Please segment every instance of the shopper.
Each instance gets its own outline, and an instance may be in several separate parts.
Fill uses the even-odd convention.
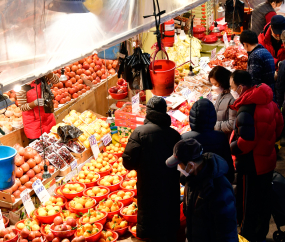
[[[267,49],[265,49],[262,45],[258,44],[258,40],[257,36],[255,32],[248,30],[242,32],[240,37],[240,41],[244,47],[244,48],[248,53],[248,61],[247,70],[251,76],[253,85],[257,85],[263,83],[264,83],[271,87],[274,94],[275,89],[274,85],[275,83],[274,78],[275,68],[274,59]]]
[[[276,84],[276,95],[277,103],[280,109],[282,108],[282,113],[284,121],[285,119],[284,120],[285,114],[285,105],[284,101],[285,91],[285,61],[284,59],[281,63],[280,61],[279,67],[277,79]],[[280,142],[281,147],[282,146],[285,146],[285,130],[284,128]],[[284,46],[285,40],[285,30],[284,30],[281,35],[281,39],[283,43],[283,47]]]
[[[23,86],[20,91],[16,94],[20,109],[22,112],[23,123],[24,127],[24,131],[30,143],[41,136],[41,132],[44,133],[44,132],[49,133],[51,128],[56,124],[55,118],[53,113],[45,113],[44,107],[44,100],[42,96],[42,87],[41,89],[42,82],[50,82],[51,84],[55,84],[59,82],[59,77],[53,73],[49,73],[48,75],[37,80],[33,81],[29,84]]]
[[[217,120],[217,115],[213,103],[207,99],[200,99],[194,103],[190,112],[189,117],[190,127],[192,131],[190,131],[182,135],[182,139],[186,139],[193,138],[197,140],[203,147],[204,153],[211,152],[216,154],[220,156],[225,159],[228,165],[229,169],[226,176],[231,183],[233,182],[234,178],[234,169],[233,162],[230,150],[229,141],[227,137],[223,132],[214,130]]]
[[[272,101],[273,97],[273,93],[270,87],[265,84],[261,84],[253,86],[250,74],[245,71],[236,70],[232,74],[230,79],[231,91],[237,98],[231,108],[238,111],[235,127],[236,140],[231,145],[232,154],[236,156],[237,171],[239,175],[243,175],[245,188],[243,194],[244,211],[241,231],[241,235],[251,242],[261,241],[265,241],[269,226],[270,214],[271,183],[273,171],[276,165],[276,158],[275,143],[281,134],[283,127],[283,119],[281,113],[276,104]]]
[[[266,25],[263,31],[259,34],[258,38],[258,42],[262,45],[270,52],[274,59],[275,67],[276,71],[278,68],[278,63],[283,60],[285,59],[285,50],[282,46],[282,42],[280,38],[280,36],[283,30],[285,30],[285,17],[284,17],[280,15],[276,15],[274,16],[273,16],[270,23]]]
[[[276,15],[276,9],[277,11],[280,7],[283,2],[284,4],[284,0],[268,0],[265,2],[261,3],[253,9],[251,20],[251,27],[252,31],[256,33],[258,35],[261,33],[265,26],[267,24],[270,22],[272,17]]]
[[[229,140],[231,134],[236,116],[236,111],[229,109],[229,105],[233,104],[235,100],[231,94],[229,88],[229,80],[231,72],[225,68],[221,66],[215,66],[210,72],[208,77],[209,81],[212,85],[212,90],[218,94],[218,96],[215,104],[215,108],[217,115],[217,121],[214,128],[215,130],[222,131],[226,134]]]
[[[180,174],[176,169],[169,169],[165,166],[165,162],[172,154],[173,147],[181,138],[179,133],[170,127],[171,123],[171,117],[166,113],[167,109],[166,101],[163,98],[154,96],[150,99],[147,104],[146,118],[143,126],[136,128],[130,137],[123,156],[123,164],[126,169],[130,170],[137,169],[137,190],[138,206],[137,229],[137,236],[141,238],[148,238],[155,242],[175,242],[180,223],[180,188],[179,184]]]
[[[184,192],[183,210],[186,217],[187,229],[187,238],[188,242],[238,242],[236,215],[235,200],[234,192],[230,183],[225,176],[228,170],[228,166],[226,161],[218,155],[211,153],[202,154],[203,150],[202,145],[193,138],[178,141],[173,150],[173,155],[166,161],[166,165],[174,170],[177,167],[186,177],[186,184]]]

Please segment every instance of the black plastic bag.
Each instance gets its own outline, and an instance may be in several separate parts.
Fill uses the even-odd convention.
[[[129,84],[131,90],[140,90],[142,85],[142,90],[150,90],[152,89],[152,85],[149,70],[148,68],[150,63],[150,55],[147,53],[142,53],[141,49],[138,47],[134,49],[134,54],[126,58],[125,63],[124,69],[125,69],[123,77]]]
[[[54,96],[51,90],[50,86],[46,81],[44,76],[42,79],[41,88],[42,94],[42,98],[44,98],[44,109],[45,113],[54,113],[54,106],[53,102]]]
[[[60,136],[61,140],[60,142],[66,143],[69,142],[69,141],[77,138],[83,134],[83,132],[79,129],[73,126],[67,125],[65,126],[59,126],[57,129],[57,134]]]
[[[124,67],[126,58],[128,55],[127,47],[127,43],[126,41],[121,44],[121,49],[119,53],[119,57],[118,64],[116,68],[116,71],[118,72],[118,76],[120,79],[120,77],[124,72]]]

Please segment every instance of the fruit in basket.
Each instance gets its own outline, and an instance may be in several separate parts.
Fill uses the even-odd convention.
[[[25,228],[32,231],[36,231],[40,230],[39,222],[37,220],[31,219],[25,219],[24,221],[17,224],[17,229],[19,230],[23,230]]]
[[[97,197],[102,196],[108,193],[108,190],[104,188],[101,188],[96,186],[91,189],[87,190],[86,194],[91,197]]]
[[[86,171],[80,171],[78,175],[72,178],[72,179],[74,182],[77,181],[83,183],[87,183],[94,182],[98,180],[99,176],[97,173],[90,171],[84,170]]]
[[[116,193],[112,194],[110,198],[115,201],[119,201],[121,200],[130,198],[133,194],[131,192],[127,192],[120,190]]]
[[[53,205],[62,206],[64,203],[64,198],[51,196],[47,202],[45,202],[45,206],[49,205]]]
[[[99,202],[99,204],[97,208],[98,211],[113,212],[118,211],[120,208],[119,204],[117,203],[119,202],[114,201],[111,199],[107,199],[105,202],[104,200]]]
[[[128,222],[123,218],[116,214],[112,219],[112,221],[106,223],[105,227],[107,228],[105,229],[116,230],[121,229],[126,227],[128,226]]]
[[[83,223],[92,223],[97,222],[97,221],[102,219],[103,217],[104,219],[105,214],[99,211],[97,211],[93,209],[89,209],[88,212],[83,215],[82,220]]]
[[[136,179],[137,177],[137,172],[135,170],[131,170],[127,175],[127,178],[130,179]]]
[[[136,225],[132,227],[131,230],[132,232],[136,233]]]
[[[109,186],[119,184],[121,182],[120,177],[116,175],[112,176],[108,176],[110,175],[103,177],[104,178],[100,181],[100,185],[103,186]]]
[[[137,213],[138,208],[136,203],[134,201],[133,203],[126,207],[122,210],[122,214],[127,215],[136,215]]]
[[[106,147],[106,152],[114,154],[119,153],[123,153],[125,149],[123,148],[125,147],[121,147],[120,144],[116,143],[118,144],[113,145],[115,144],[111,144]]]
[[[16,235],[11,228],[5,228],[1,230],[0,231],[0,241],[3,241],[1,242],[6,241],[12,239],[16,237]]]
[[[127,144],[128,143],[128,139],[130,138],[127,137],[126,138],[122,138],[120,141],[122,142],[120,143]]]
[[[102,159],[98,157],[97,160],[92,159],[90,164],[88,167],[89,170],[92,171],[99,172],[103,172],[108,171],[111,167],[107,161]]]
[[[116,157],[112,154],[109,154],[105,152],[103,153],[99,153],[98,156],[97,161],[99,157],[101,159],[104,161],[109,162],[107,163],[112,163],[116,161]]]
[[[64,185],[64,187],[62,191],[64,192],[62,193],[72,194],[80,192],[84,190],[84,186],[83,188],[80,184],[76,183],[77,184],[68,184]]]
[[[99,228],[95,225],[97,224],[92,224],[86,223],[88,224],[83,225],[77,229],[77,236],[84,236],[86,238],[92,236],[92,235],[97,233],[99,232]]]
[[[126,180],[122,183],[122,187],[124,187],[126,189],[137,189],[136,183],[138,182],[135,180]]]
[[[73,208],[78,209],[89,208],[95,205],[95,201],[92,199],[88,197],[74,197],[76,198],[72,198],[74,199],[70,201],[70,206]]]
[[[101,236],[98,242],[109,242],[114,240],[113,233],[110,231],[102,231],[101,234]]]
[[[72,211],[67,210],[63,210],[61,214],[61,216],[65,222],[68,218],[71,218],[76,219],[77,218],[77,214],[75,213],[70,212]]]
[[[54,215],[60,211],[60,207],[58,206],[46,205],[48,206],[43,206],[39,207],[38,211],[37,211],[39,216],[50,216]]]
[[[52,225],[48,224],[44,227],[44,233],[47,234],[51,233],[50,226]]]
[[[122,163],[117,163],[117,162],[112,165],[112,170],[111,175],[119,175],[124,176],[127,172],[127,171],[123,165]]]

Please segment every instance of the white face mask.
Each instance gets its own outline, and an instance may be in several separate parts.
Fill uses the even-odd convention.
[[[213,85],[212,88],[212,90],[218,94],[222,93],[224,89],[221,87],[217,87]]]
[[[192,171],[194,167],[194,166],[193,162],[189,162],[185,168],[185,170],[183,169],[178,165],[177,166],[177,170],[181,172],[184,176],[188,177],[189,175]],[[192,165],[192,169],[189,170],[189,172],[186,171],[189,165]]]
[[[237,93],[239,92],[231,90],[231,93],[234,98],[234,99],[238,99],[240,96],[241,95]],[[239,88],[238,86],[237,91]]]

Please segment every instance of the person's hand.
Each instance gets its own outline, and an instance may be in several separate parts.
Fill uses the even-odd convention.
[[[34,105],[37,106],[44,106],[44,99],[42,98],[38,98],[40,99],[36,99],[34,102]]]

